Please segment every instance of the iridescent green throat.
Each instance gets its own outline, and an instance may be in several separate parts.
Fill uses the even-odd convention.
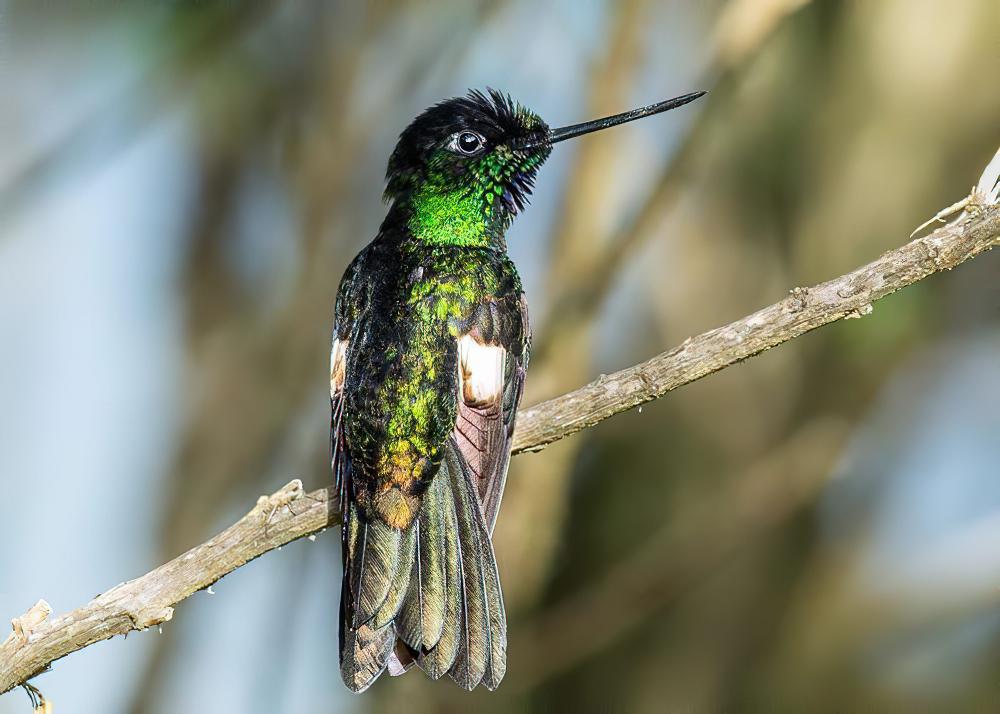
[[[416,190],[410,199],[411,212],[408,223],[412,236],[421,242],[433,245],[441,245],[485,247],[503,240],[503,222],[495,218],[492,204],[496,200],[494,196],[468,187],[443,186],[434,182],[428,182]]]

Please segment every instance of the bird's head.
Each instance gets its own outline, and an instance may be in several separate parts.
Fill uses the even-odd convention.
[[[702,95],[702,91],[599,120],[552,130],[539,116],[492,88],[486,92],[471,90],[467,96],[446,100],[424,111],[402,132],[388,164],[385,200],[409,209],[409,225],[414,235],[425,242],[479,245],[501,236],[517,213],[527,205],[537,171],[550,154],[554,143],[686,104]]]
[[[507,223],[526,205],[537,170],[550,154],[552,148],[543,140],[550,131],[541,118],[500,92],[488,89],[488,93],[472,90],[467,96],[444,101],[424,111],[402,133],[389,161],[385,197],[391,201],[409,200],[445,210],[449,201],[469,200],[482,214],[484,219],[495,218]],[[519,148],[519,144],[535,140],[532,148]]]

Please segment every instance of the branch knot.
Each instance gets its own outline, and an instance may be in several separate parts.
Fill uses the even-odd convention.
[[[52,612],[52,608],[44,599],[40,599],[24,614],[11,620],[13,632],[8,637],[4,644],[6,644],[12,640],[16,640],[21,646],[29,643],[33,632]]]

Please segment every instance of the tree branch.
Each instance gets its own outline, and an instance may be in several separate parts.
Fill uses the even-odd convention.
[[[1000,208],[978,206],[973,214],[885,254],[874,261],[851,272],[816,286],[791,290],[788,297],[753,314],[687,340],[679,346],[638,365],[602,377],[577,390],[521,411],[514,439],[514,453],[536,450],[614,415],[663,396],[670,391],[795,338],[818,327],[843,318],[857,318],[871,313],[873,302],[942,270],[949,270],[998,244],[1000,236]]]
[[[48,606],[42,600],[27,614],[12,621],[14,632],[0,646],[0,695],[48,668],[53,661],[102,640],[159,625],[171,619],[174,606],[197,591],[206,589],[225,575],[273,549],[339,522],[338,500],[323,489],[305,495],[300,481],[294,480],[270,496],[260,498],[256,506],[239,521],[211,539],[137,579],[121,584],[98,596],[85,605],[55,618],[46,620]]]
[[[805,333],[830,322],[869,314],[874,301],[941,271],[948,270],[1000,244],[1000,207],[969,204],[963,216],[928,236],[917,239],[848,274],[809,288],[795,288],[785,299],[737,321],[686,340],[683,344],[640,364],[601,378],[578,390],[521,411],[514,440],[514,452],[536,451],[548,444]],[[48,606],[41,602],[27,614],[13,620],[14,632],[0,646],[0,694],[46,670],[53,661],[104,639],[161,624],[173,617],[173,606],[246,563],[283,544],[310,535],[339,522],[339,503],[328,488],[306,493],[296,479],[271,496],[263,497],[245,517],[212,539],[139,578],[116,586],[80,608],[47,620]]]

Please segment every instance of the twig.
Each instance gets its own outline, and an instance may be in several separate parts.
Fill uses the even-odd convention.
[[[948,270],[1000,244],[1000,207],[969,205],[960,219],[909,243],[846,275],[810,288],[795,288],[786,299],[726,326],[706,332],[646,362],[604,377],[574,392],[521,411],[514,441],[515,452],[532,451],[663,394],[833,321],[868,314],[874,301],[938,272]],[[252,511],[214,538],[135,580],[117,586],[81,607],[52,619],[18,617],[19,629],[0,646],[0,693],[6,692],[48,668],[53,661],[104,639],[168,622],[176,604],[264,553],[340,522],[337,499],[325,488],[304,495],[301,483],[295,480],[271,496],[261,498]]]
[[[330,504],[326,489],[304,494],[301,482],[294,480],[271,496],[261,498],[247,515],[215,537],[137,579],[121,584],[98,596],[82,607],[51,619],[43,619],[47,609],[37,605],[26,615],[15,620],[15,631],[0,647],[0,693],[6,692],[48,668],[52,662],[82,648],[117,635],[161,625],[172,618],[174,606],[196,592],[207,588],[223,576],[265,553],[293,540],[311,534],[339,521],[339,510],[335,499]]]
[[[522,411],[514,441],[514,452],[533,451],[612,416],[660,397],[670,391],[836,320],[870,315],[873,302],[939,271],[949,270],[998,244],[1000,233],[1000,208],[976,207],[974,213],[885,254],[861,268],[819,285],[791,290],[788,297],[749,316],[684,341],[682,345],[642,363],[601,378],[577,390]]]
[[[50,714],[53,710],[50,702],[43,695],[38,688],[29,683],[25,683],[21,685],[27,694],[31,703],[32,709],[35,714]]]

